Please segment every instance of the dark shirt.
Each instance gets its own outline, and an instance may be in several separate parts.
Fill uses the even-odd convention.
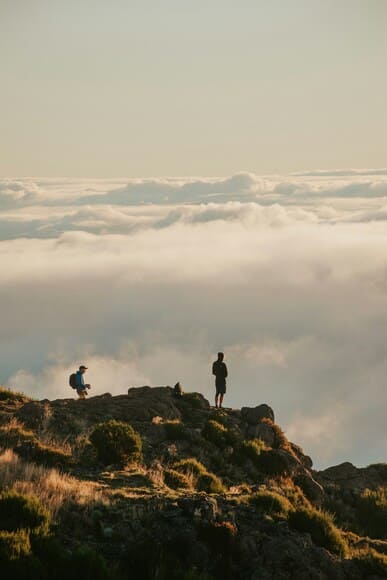
[[[228,375],[227,367],[225,363],[218,360],[213,363],[212,369],[212,373],[216,376],[216,380],[220,382],[226,382],[226,378]]]

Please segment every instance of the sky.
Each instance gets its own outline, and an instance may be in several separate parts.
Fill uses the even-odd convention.
[[[218,351],[223,349],[230,370],[226,403],[233,408],[268,403],[288,437],[311,455],[318,469],[349,460],[359,466],[386,460],[387,292],[387,78],[385,72],[387,4],[384,0],[304,0],[180,1],[0,0],[0,307],[0,383],[40,398],[72,397],[67,377],[81,364],[86,364],[94,393],[125,393],[129,386],[182,384],[187,391],[199,391],[212,400],[215,391],[210,367]]]
[[[179,0],[81,0],[0,0],[0,67],[2,81],[0,95],[0,176],[90,177],[223,176],[245,171],[262,174],[324,169],[385,167],[387,125],[385,57],[387,50],[387,2],[383,0]]]

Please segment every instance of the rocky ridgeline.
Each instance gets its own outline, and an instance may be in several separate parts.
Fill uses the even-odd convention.
[[[105,498],[97,505],[64,505],[59,514],[59,534],[65,545],[87,544],[103,555],[111,565],[119,563],[121,578],[145,578],[199,580],[218,578],[234,580],[331,579],[367,579],[384,578],[384,556],[387,552],[387,539],[382,522],[380,534],[371,537],[366,524],[358,520],[365,490],[386,490],[387,470],[385,463],[359,469],[347,463],[320,471],[314,470],[312,460],[298,445],[289,441],[276,423],[273,410],[266,404],[239,409],[214,410],[202,395],[192,392],[176,398],[171,387],[141,387],[129,389],[127,395],[113,396],[106,394],[81,401],[70,399],[31,401],[19,396],[2,397],[0,404],[0,447],[13,449],[24,461],[36,462],[67,472],[81,482],[94,481]],[[95,426],[110,420],[128,422],[141,437],[143,457],[136,463],[121,464],[101,462],[89,438]],[[313,522],[326,509],[336,513],[338,529],[330,522]],[[191,473],[181,471],[183,463],[193,461]]]

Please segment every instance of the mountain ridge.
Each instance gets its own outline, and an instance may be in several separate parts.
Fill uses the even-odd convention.
[[[313,469],[313,461],[297,444],[290,442],[275,421],[273,409],[266,404],[238,409],[213,409],[200,393],[187,393],[177,398],[171,387],[144,387],[130,388],[127,394],[114,396],[107,393],[84,400],[64,399],[36,401],[4,389],[0,393],[0,466],[24,465],[24,473],[33,465],[63,478],[90,498],[83,502],[73,493],[60,499],[51,498],[52,533],[71,553],[85,545],[103,557],[107,578],[180,578],[189,580],[219,578],[262,580],[294,578],[338,578],[371,579],[387,577],[387,503],[386,499],[387,465],[383,463],[357,468],[348,462],[319,471]],[[15,489],[15,481],[4,482],[4,474],[0,468],[0,489]],[[118,442],[129,441],[132,450],[120,456]],[[33,495],[43,495],[35,486]]]

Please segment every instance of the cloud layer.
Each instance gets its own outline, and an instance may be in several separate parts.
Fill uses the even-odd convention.
[[[40,397],[72,396],[66,378],[80,362],[87,362],[94,392],[124,393],[128,386],[143,384],[173,384],[177,381],[212,398],[213,386],[209,368],[216,351],[224,349],[230,370],[227,404],[237,406],[267,402],[274,407],[277,419],[294,441],[302,445],[320,467],[349,459],[358,465],[386,459],[387,439],[385,424],[386,393],[387,279],[387,170],[358,172],[316,172],[285,176],[257,176],[245,173],[221,179],[55,180],[10,179],[0,182],[0,252],[2,268],[0,299],[4,311],[0,328],[2,381]]]

